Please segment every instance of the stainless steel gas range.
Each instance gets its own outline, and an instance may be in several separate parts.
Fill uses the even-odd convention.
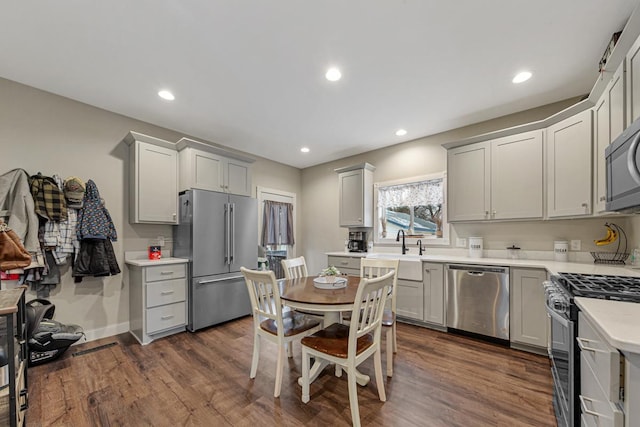
[[[580,386],[580,361],[578,344],[576,339],[578,330],[578,308],[574,301],[574,297],[582,297],[634,302],[640,302],[640,277],[634,277],[580,274],[571,273],[561,273],[552,276],[550,281],[544,282],[547,311],[551,319],[551,332],[549,353],[554,386],[554,407],[559,427],[572,427],[580,424],[580,406],[579,402]]]

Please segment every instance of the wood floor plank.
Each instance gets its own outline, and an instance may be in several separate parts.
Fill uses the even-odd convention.
[[[311,386],[311,400],[307,405],[300,402],[301,387],[296,383],[301,374],[301,349],[299,343],[294,344],[294,357],[286,361],[281,397],[274,398],[276,350],[273,344],[263,341],[257,378],[249,379],[253,340],[252,319],[247,317],[195,333],[180,333],[141,347],[128,333],[72,347],[60,360],[29,369],[30,407],[26,413],[29,426],[301,426],[350,426],[351,422],[346,375],[336,378],[329,366]],[[398,324],[398,350],[394,365],[394,377],[383,380],[388,402],[379,402],[372,359],[361,365],[361,371],[372,378],[371,384],[357,389],[362,423],[371,426],[556,426],[552,405],[552,383],[548,358],[482,341],[404,324]],[[117,345],[73,357],[73,353],[85,349],[92,349],[112,342]]]

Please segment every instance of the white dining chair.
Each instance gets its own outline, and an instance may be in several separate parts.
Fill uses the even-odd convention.
[[[305,337],[301,340],[302,348],[302,401],[307,404],[310,399],[310,357],[326,360],[339,366],[347,372],[349,399],[353,426],[360,426],[360,421],[357,394],[356,368],[373,354],[374,360],[376,384],[380,401],[386,401],[386,397],[383,380],[380,346],[382,319],[387,298],[392,289],[394,272],[390,272],[382,276],[371,279],[363,278],[359,284],[352,313],[352,319],[360,319],[356,322],[352,321],[350,325],[335,323],[311,335]]]
[[[397,353],[396,311],[397,278],[397,274],[399,266],[399,260],[362,258],[361,263],[361,270],[360,275],[367,278],[378,277],[392,270],[394,271],[392,291],[390,301],[388,299],[382,319],[382,326],[385,331],[386,351],[386,369],[388,378],[393,376],[393,367],[394,353]]]
[[[300,257],[281,260],[281,264],[285,275],[285,279],[295,279],[309,276],[304,256],[300,256]],[[302,311],[298,309],[297,311],[310,316],[314,317],[322,323],[323,321],[323,314],[306,310]]]
[[[251,270],[241,267],[241,271],[245,278],[251,302],[254,327],[254,337],[253,354],[250,374],[250,378],[256,378],[259,359],[261,337],[277,344],[278,348],[274,397],[279,397],[281,388],[286,349],[287,346],[292,347],[292,343],[321,329],[320,322],[303,314],[293,311],[283,312],[279,288],[273,271],[259,271]]]
[[[285,259],[281,260],[281,264],[283,268],[286,279],[292,279],[304,277],[308,276],[308,272],[305,260],[303,256],[299,256],[301,257]]]

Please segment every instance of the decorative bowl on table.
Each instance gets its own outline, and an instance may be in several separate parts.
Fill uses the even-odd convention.
[[[325,289],[335,289],[347,287],[346,286],[347,281],[346,278],[340,277],[340,272],[335,266],[331,266],[321,271],[320,276],[314,279],[314,286],[318,288]]]
[[[333,276],[320,276],[313,279],[314,287],[321,289],[339,289],[347,287],[347,279],[343,277]]]

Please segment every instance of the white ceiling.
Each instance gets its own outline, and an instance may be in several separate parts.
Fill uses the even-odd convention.
[[[192,0],[38,1],[3,1],[0,17],[0,76],[98,107],[301,168],[455,128],[590,92],[597,77],[597,64],[613,32],[622,29],[638,0],[455,0],[332,0],[318,1]],[[532,70],[534,78],[518,86],[510,82],[515,73],[524,69]],[[344,78],[334,84],[323,77],[329,66],[340,66]],[[173,91],[177,100],[168,103],[156,95],[163,88]],[[394,136],[399,127],[409,131],[405,137]],[[311,153],[300,153],[301,146],[309,146]]]

